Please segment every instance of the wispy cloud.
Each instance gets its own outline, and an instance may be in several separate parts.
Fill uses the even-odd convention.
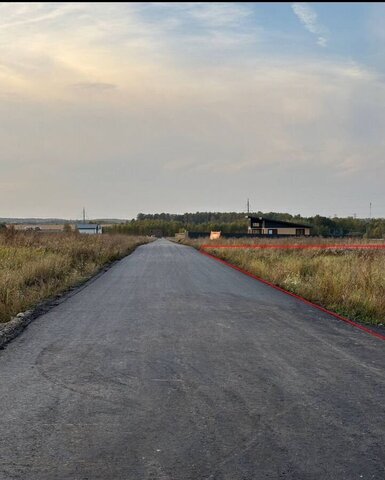
[[[61,4],[57,5],[53,4],[36,3],[30,4],[26,3],[12,4],[8,2],[3,2],[0,6],[1,19],[0,22],[0,29],[5,29],[18,26],[22,26],[30,24],[37,24],[47,21],[51,21],[70,14],[75,14],[81,12],[82,7],[78,5],[69,3]]]
[[[198,21],[202,22],[211,27],[223,27],[221,26],[229,27],[240,24],[244,20],[251,16],[252,10],[250,7],[244,4],[240,5],[233,3],[224,3],[218,2],[207,4],[203,3],[191,4],[188,9],[188,12],[190,16]]]
[[[99,82],[79,82],[72,85],[74,88],[82,90],[97,91],[104,91],[116,89],[116,85],[111,83]]]
[[[295,14],[304,25],[307,30],[317,36],[317,44],[322,47],[324,47],[327,45],[326,30],[323,26],[319,24],[318,20],[318,16],[314,9],[306,2],[297,2],[292,4],[292,8]]]

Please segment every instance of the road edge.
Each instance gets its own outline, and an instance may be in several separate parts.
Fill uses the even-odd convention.
[[[337,319],[346,323],[362,331],[383,341],[385,341],[385,335],[350,319],[308,300],[307,299],[280,287],[239,267],[209,253],[204,250],[198,249],[198,252],[223,264],[239,272],[273,288],[302,302],[330,315]]]
[[[145,244],[140,244],[131,251],[131,252],[119,259],[109,262],[101,267],[93,274],[89,277],[82,280],[75,284],[56,296],[48,298],[38,303],[37,305],[30,309],[19,313],[9,321],[5,323],[0,323],[0,350],[4,349],[9,343],[23,332],[27,328],[30,323],[39,317],[47,313],[55,307],[66,301],[81,291],[100,277],[118,263],[132,254],[136,249]]]

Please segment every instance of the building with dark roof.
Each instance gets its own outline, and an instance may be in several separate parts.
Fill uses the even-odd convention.
[[[306,236],[310,235],[311,227],[312,226],[300,223],[296,223],[278,220],[274,220],[263,217],[258,217],[248,216],[249,221],[248,232],[250,234],[272,235],[274,236],[278,235],[299,236]]]

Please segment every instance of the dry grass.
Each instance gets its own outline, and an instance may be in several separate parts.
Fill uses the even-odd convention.
[[[353,251],[345,250],[272,250],[216,249],[214,244],[209,252],[256,275],[327,308],[356,320],[374,324],[385,324],[385,250],[357,250]],[[318,239],[289,239],[277,240],[273,239],[269,241],[264,240],[252,241],[251,243],[362,243],[369,243],[369,241],[354,240]],[[227,244],[248,243],[243,240],[212,242],[214,243]],[[197,246],[206,242],[192,242]]]
[[[273,245],[276,244],[291,245],[296,244],[300,245],[305,244],[313,245],[322,244],[374,244],[385,243],[385,239],[366,239],[349,237],[347,238],[340,238],[304,237],[263,238],[249,238],[247,236],[238,239],[236,238],[221,238],[217,240],[210,240],[209,237],[194,239],[184,239],[178,240],[178,242],[198,248],[203,245],[248,245],[269,244]]]
[[[130,253],[135,247],[148,241],[145,237],[132,237],[121,235],[109,235],[89,236],[74,234],[48,234],[10,232],[0,235],[0,322],[8,321],[12,316],[35,305],[44,299],[51,297],[88,278],[107,263],[120,258]]]

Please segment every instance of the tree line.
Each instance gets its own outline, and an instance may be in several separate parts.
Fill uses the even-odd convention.
[[[198,212],[194,213],[174,214],[167,213],[151,214],[139,213],[135,219],[103,229],[105,232],[138,235],[152,235],[173,236],[177,233],[187,231],[203,232],[218,231],[225,233],[239,233],[246,232],[249,223],[245,213],[231,212]],[[249,215],[262,216],[272,219],[306,224],[312,226],[311,235],[330,236],[355,236],[367,238],[385,238],[385,218],[364,219],[349,217],[337,217],[331,218],[318,215],[310,217],[304,217],[287,213],[273,212],[254,212]]]

